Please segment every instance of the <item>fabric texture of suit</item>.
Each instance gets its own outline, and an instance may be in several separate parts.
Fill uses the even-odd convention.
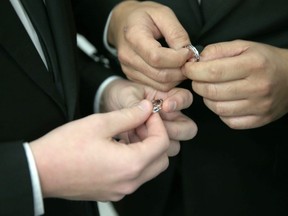
[[[201,98],[194,93],[194,103],[184,112],[197,122],[199,131],[196,137],[190,141],[183,142],[180,154],[171,160],[168,170],[155,179],[145,184],[133,194],[114,204],[122,216],[209,216],[213,215],[230,216],[238,216],[273,215],[281,216],[288,215],[288,145],[287,137],[288,127],[288,115],[284,116],[280,119],[268,125],[259,128],[246,130],[233,130],[228,127],[211,111],[205,106]],[[197,0],[183,0],[171,1],[159,0],[159,2],[172,8],[180,21],[189,34],[194,46],[203,47],[211,43],[241,39],[260,42],[283,48],[288,48],[288,2],[284,0],[223,0],[221,5],[214,5],[209,17],[203,18],[200,7]],[[186,81],[180,85],[191,90],[191,81]]]
[[[113,73],[92,61],[77,50],[76,41],[76,33],[75,18],[77,23],[81,23],[81,34],[90,33],[86,28],[90,28],[92,36],[96,30],[99,38],[108,15],[115,2],[80,0],[74,0],[72,5],[69,0],[46,0],[47,12],[50,22],[50,26],[55,45],[58,64],[64,95],[60,94],[53,80],[53,73],[48,72],[31,40],[9,1],[5,0],[0,3],[0,111],[0,215],[14,215],[29,216],[34,215],[32,188],[29,170],[22,142],[28,142],[38,138],[58,126],[87,114],[92,113],[93,101],[96,90],[103,80]],[[45,207],[45,215],[99,215],[94,202],[87,202],[69,201],[58,199],[46,199],[44,203]]]

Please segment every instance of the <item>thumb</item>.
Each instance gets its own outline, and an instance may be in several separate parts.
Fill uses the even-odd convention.
[[[119,110],[103,114],[105,119],[105,130],[103,131],[104,135],[108,137],[112,137],[119,134],[136,128],[142,124],[148,119],[152,112],[152,104],[150,101],[146,100],[142,100],[141,102],[134,106],[129,108],[126,108]]]

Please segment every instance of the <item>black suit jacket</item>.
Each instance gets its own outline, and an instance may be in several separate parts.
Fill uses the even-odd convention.
[[[91,61],[83,55],[78,53],[76,45],[76,30],[74,17],[77,21],[77,24],[82,23],[81,28],[82,35],[91,31],[90,35],[94,35],[97,29],[97,37],[102,40],[101,32],[109,12],[116,1],[109,2],[84,0],[74,0],[72,6],[70,0],[49,0],[53,6],[48,11],[52,33],[54,39],[60,75],[64,91],[64,97],[60,94],[56,87],[51,73],[47,70],[9,1],[5,0],[0,2],[0,215],[33,215],[34,211],[32,189],[29,171],[22,143],[28,142],[38,138],[58,126],[79,117],[92,113],[92,106],[93,98],[97,88],[104,79],[111,75],[110,71]],[[48,199],[44,202],[46,215],[98,215],[94,202],[76,202],[53,199]],[[90,31],[86,29],[91,27]]]
[[[223,216],[288,215],[288,174],[288,143],[287,139],[288,125],[288,119],[287,115],[276,121],[261,128],[246,130],[234,130],[229,128],[203,104],[202,98],[194,94],[194,101],[192,106],[184,112],[195,120],[199,129],[197,136],[190,141],[183,142],[180,155],[172,159],[168,170],[155,179],[142,186],[137,192],[114,204],[124,216],[203,216],[219,215]],[[199,47],[203,47],[211,43],[241,39],[261,42],[288,49],[288,2],[284,0],[223,0],[221,4],[214,5],[214,10],[210,12],[210,16],[204,20],[197,0],[179,0],[175,1],[157,0],[160,2],[171,7],[189,34],[193,44]],[[180,85],[191,90],[191,81],[186,81]]]

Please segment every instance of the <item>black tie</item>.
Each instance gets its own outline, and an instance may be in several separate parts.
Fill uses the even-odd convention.
[[[48,70],[52,72],[53,74],[54,80],[57,87],[61,95],[63,96],[63,92],[62,87],[60,76],[58,60],[56,51],[55,50],[55,45],[52,34],[49,21],[47,14],[46,8],[44,4],[43,0],[21,0],[22,3],[31,20],[40,40],[46,59],[48,67]]]

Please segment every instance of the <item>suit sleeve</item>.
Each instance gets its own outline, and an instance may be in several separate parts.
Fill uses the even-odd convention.
[[[116,75],[121,74],[120,69],[113,68],[113,69],[106,68],[100,63],[98,63],[94,61],[86,55],[86,54],[79,50],[78,57],[78,64],[80,67],[79,72],[80,70],[81,75],[79,76],[81,77],[80,82],[80,101],[81,111],[83,115],[88,115],[94,113],[93,107],[96,93],[100,85],[108,78]]]
[[[1,160],[0,165],[0,174],[1,172],[0,181],[0,215],[21,215],[28,216],[34,215],[34,210],[32,188],[30,178],[30,174],[25,152],[23,146],[23,141],[17,142],[7,142],[1,143],[0,150],[1,148],[0,155]],[[13,160],[10,159],[13,158]]]

